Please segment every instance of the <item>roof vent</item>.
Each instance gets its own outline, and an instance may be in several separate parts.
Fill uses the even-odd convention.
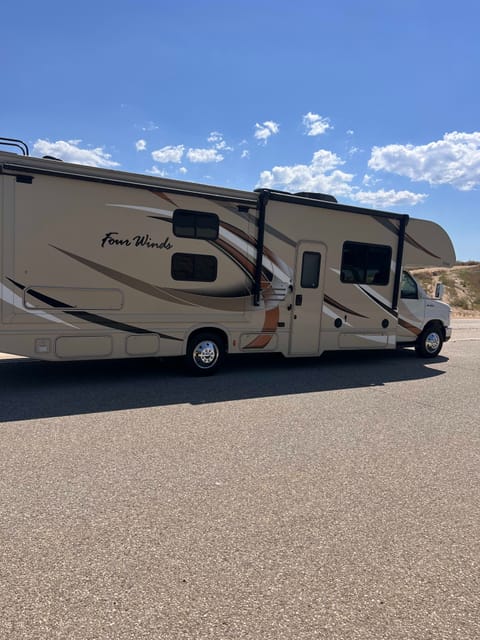
[[[294,194],[297,196],[304,197],[322,201],[331,202],[337,203],[338,202],[336,198],[332,195],[312,192],[311,192],[298,192]]]

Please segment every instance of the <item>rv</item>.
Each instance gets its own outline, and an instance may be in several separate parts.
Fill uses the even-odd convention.
[[[318,356],[326,351],[352,349],[392,349],[413,345],[420,357],[436,357],[451,334],[449,307],[438,299],[429,299],[407,268],[453,265],[456,255],[447,233],[437,224],[405,215],[340,204],[334,197],[313,193],[290,193],[264,189],[248,192],[71,164],[50,158],[33,158],[19,142],[26,155],[0,151],[0,352],[53,361],[124,358],[184,356],[191,371],[204,376],[218,369],[226,354],[277,352],[289,357]]]

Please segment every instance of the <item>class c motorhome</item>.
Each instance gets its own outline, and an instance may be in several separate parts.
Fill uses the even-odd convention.
[[[294,194],[264,189],[248,192],[65,163],[57,160],[0,151],[0,352],[56,361],[84,359],[184,356],[190,368],[199,375],[215,372],[227,353],[279,352],[286,356],[318,356],[325,351],[344,349],[394,349],[400,346],[414,346],[420,356],[435,357],[451,334],[449,305],[429,298],[406,269],[425,266],[452,266],[456,257],[448,234],[435,223],[402,215],[340,204],[333,197],[307,193]]]

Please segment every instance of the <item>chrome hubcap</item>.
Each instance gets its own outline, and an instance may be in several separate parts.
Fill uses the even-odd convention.
[[[426,338],[425,342],[425,346],[426,350],[430,353],[433,353],[439,348],[440,344],[440,339],[439,335],[435,332],[431,332]]]
[[[204,369],[212,367],[218,359],[219,355],[219,350],[216,344],[211,341],[206,340],[199,343],[195,348],[193,354],[194,361],[197,366]]]

